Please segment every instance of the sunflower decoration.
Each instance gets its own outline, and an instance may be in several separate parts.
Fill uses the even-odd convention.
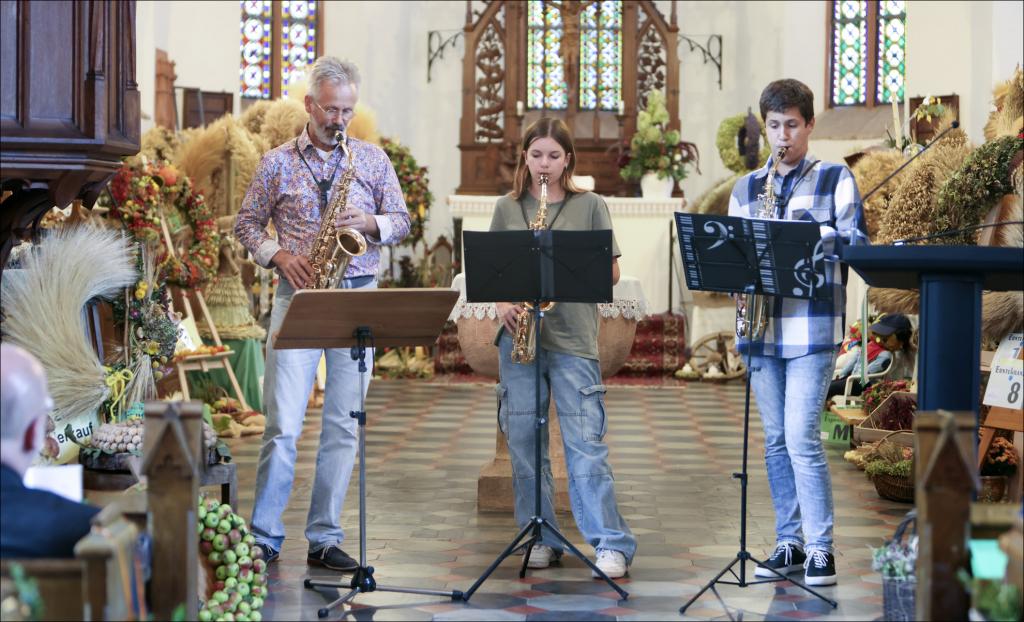
[[[415,246],[419,242],[423,240],[425,224],[429,209],[433,201],[433,196],[429,188],[428,167],[419,166],[408,147],[391,138],[381,138],[381,146],[387,154],[394,167],[400,183],[411,220],[410,232],[404,241],[403,245]]]

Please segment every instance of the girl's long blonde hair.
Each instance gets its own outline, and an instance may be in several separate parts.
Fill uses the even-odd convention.
[[[578,193],[582,191],[572,181],[576,163],[576,153],[570,132],[566,124],[561,119],[549,117],[542,117],[530,125],[525,131],[519,152],[512,190],[510,196],[517,199],[521,198],[528,189],[532,183],[531,175],[525,160],[528,148],[536,139],[548,137],[553,139],[565,150],[568,164],[563,171],[558,181],[566,192]]]

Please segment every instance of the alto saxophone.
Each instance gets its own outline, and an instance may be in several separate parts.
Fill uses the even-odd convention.
[[[766,330],[772,298],[771,296],[738,294],[736,301],[736,335],[749,341],[761,338]],[[763,192],[757,197],[761,205],[755,217],[763,219],[777,219],[778,203],[774,188],[774,179],[788,147],[783,146],[778,148],[773,164],[767,175]]]
[[[345,143],[346,136],[339,129],[334,136],[348,159],[348,165],[328,208],[322,216],[322,222],[311,252],[308,258],[313,270],[311,289],[332,289],[337,288],[352,258],[364,254],[367,249],[367,241],[359,231],[349,227],[337,227],[335,223],[339,214],[346,209],[349,188],[355,176],[355,163],[351,152]]]
[[[534,361],[536,354],[536,334],[534,323],[533,304],[529,302],[524,302],[520,305],[526,309],[517,316],[510,358],[513,363],[528,364]],[[529,224],[529,229],[535,231],[544,230],[546,226],[548,175],[542,173],[538,178],[540,185],[540,194],[538,210],[536,216]],[[541,305],[541,311],[546,312],[555,306],[555,302],[548,302]]]

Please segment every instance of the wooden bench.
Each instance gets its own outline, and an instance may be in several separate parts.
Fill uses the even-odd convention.
[[[128,550],[129,555],[134,554],[134,543],[138,533],[137,527],[123,517],[117,504],[110,504],[92,519],[92,531],[81,539],[74,548],[75,557],[66,559],[4,559],[0,565],[0,572],[5,577],[11,577],[11,567],[16,564],[22,567],[25,575],[35,581],[44,608],[42,619],[53,620],[125,619],[135,619],[130,592],[126,594],[122,586],[130,585],[131,577],[121,575],[127,567],[118,558],[118,550]]]

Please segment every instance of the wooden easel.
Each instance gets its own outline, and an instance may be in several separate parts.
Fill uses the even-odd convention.
[[[992,405],[985,420],[985,424],[979,427],[979,442],[977,464],[979,473],[983,465],[986,455],[994,439],[997,430],[1008,430],[1014,432],[1014,444],[1019,454],[1024,454],[1024,447],[1019,439],[1024,432],[1024,410]],[[1014,497],[1014,501],[1020,501],[1022,494],[1022,486],[1023,480],[1020,465],[1019,465],[1008,486],[1008,493]],[[991,363],[991,357],[983,357],[982,364],[982,371],[988,371]],[[1019,358],[1024,359],[1024,349],[1019,353]],[[988,359],[989,366],[984,359]]]
[[[190,400],[190,395],[186,372],[193,371],[208,372],[215,369],[224,369],[228,376],[236,397],[244,411],[250,410],[229,360],[231,352],[221,352],[217,353],[197,355],[188,357],[175,362],[184,401]],[[216,346],[223,346],[218,332],[211,318],[201,289],[197,287],[193,291],[203,316],[203,320],[209,329]],[[172,258],[176,257],[174,245],[165,218],[161,215],[160,220],[163,237],[169,254]],[[189,291],[178,287],[185,316],[196,319],[189,297]],[[172,311],[174,304],[174,295],[171,299]]]

